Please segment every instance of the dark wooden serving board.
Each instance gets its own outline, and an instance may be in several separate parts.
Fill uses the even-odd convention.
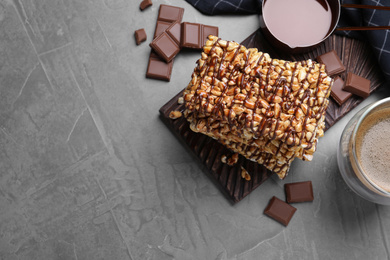
[[[229,199],[233,203],[237,203],[268,179],[273,173],[261,165],[246,159],[240,155],[238,163],[233,166],[229,166],[221,162],[222,155],[230,156],[233,153],[215,140],[202,134],[196,133],[190,130],[189,125],[184,117],[173,120],[169,118],[169,113],[175,110],[184,111],[184,105],[178,104],[178,98],[183,95],[181,91],[163,106],[159,110],[161,118],[173,133],[183,144],[199,161],[205,167],[205,171],[214,182]],[[309,52],[302,54],[283,54],[274,49],[264,38],[260,30],[257,30],[241,43],[248,48],[256,48],[260,51],[269,53],[274,58],[289,60],[304,60],[311,59],[315,61],[316,57],[333,49],[336,51],[346,68],[346,72],[340,76],[345,79],[346,73],[349,71],[371,80],[371,93],[384,83],[384,78],[375,59],[367,43],[342,36],[333,35],[318,47]],[[340,106],[331,98],[326,114],[326,129],[328,129],[340,119],[360,103],[363,99],[353,95],[347,102]],[[241,177],[241,167],[245,168],[251,174],[251,180],[247,181]]]
[[[191,151],[194,156],[198,158],[200,163],[204,165],[209,176],[233,203],[238,202],[261,184],[273,174],[266,168],[241,156],[239,157],[239,161],[233,167],[221,162],[222,155],[231,156],[232,152],[215,140],[205,135],[193,132],[189,127],[187,120],[183,117],[173,120],[169,118],[169,113],[174,110],[184,111],[184,105],[178,105],[178,98],[183,95],[181,91],[160,109],[160,117],[185,146]],[[251,180],[247,181],[241,177],[241,166],[245,168],[251,175]]]

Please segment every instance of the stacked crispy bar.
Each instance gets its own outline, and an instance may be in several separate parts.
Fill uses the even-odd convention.
[[[201,56],[193,73],[192,78],[184,92],[185,109],[184,113],[193,131],[205,134],[217,140],[233,151],[238,153],[251,160],[258,162],[277,174],[281,178],[285,177],[294,158],[298,158],[310,161],[316,149],[318,137],[324,136],[324,122],[332,81],[325,71],[325,66],[310,60],[295,62],[273,59],[266,53],[259,52],[256,48],[248,49],[238,43],[222,40],[214,36],[209,36]]]

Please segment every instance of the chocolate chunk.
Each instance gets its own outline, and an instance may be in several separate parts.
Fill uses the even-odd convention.
[[[184,9],[179,7],[161,4],[160,7],[158,16],[158,20],[160,21],[164,21],[172,23],[176,21],[181,21],[183,16],[184,10]]]
[[[370,94],[370,80],[367,79],[350,72],[348,72],[347,79],[345,83],[344,89],[342,90],[347,91],[364,98],[368,97]]]
[[[174,22],[170,27],[166,29],[166,31],[175,42],[180,46],[181,32],[181,26],[180,22]]]
[[[171,73],[172,71],[173,61],[169,62],[168,63],[163,60],[156,54],[152,51],[149,57],[149,61],[147,69],[146,76],[148,78],[170,81]]]
[[[155,29],[154,38],[158,37],[160,35],[168,29],[172,24],[173,23],[162,21],[157,21]]]
[[[345,84],[343,80],[338,76],[334,78],[334,81],[331,90],[331,95],[334,100],[341,106],[344,102],[352,96],[352,93],[342,90]]]
[[[317,61],[320,63],[324,64],[326,66],[325,69],[328,75],[331,76],[339,74],[345,71],[345,67],[341,61],[335,50],[331,50],[333,51],[328,52],[317,57]]]
[[[153,40],[150,44],[150,45],[157,54],[163,59],[167,62],[170,62],[177,54],[180,50],[180,48],[178,44],[172,39],[168,33],[164,32],[163,33]]]
[[[301,202],[313,201],[314,199],[313,193],[312,182],[310,181],[306,181],[302,182],[288,183],[284,185],[286,194],[286,200],[288,203]]]
[[[181,47],[200,49],[202,48],[202,28],[201,24],[195,23],[193,23],[183,22],[181,28]]]
[[[142,11],[148,7],[150,7],[152,5],[152,1],[150,0],[143,0],[140,4],[140,6],[139,6]]]
[[[287,226],[290,221],[296,210],[296,208],[281,200],[273,196],[270,201],[264,212],[264,214],[265,214],[276,220],[286,226]]]
[[[135,31],[134,36],[135,34],[136,44],[138,45],[143,42],[146,41],[147,37],[147,36],[144,29],[142,28],[143,29],[139,29]]]
[[[219,36],[218,35],[219,28],[215,26],[205,25],[203,25],[203,36],[202,34],[203,41],[202,45],[204,45],[205,44],[207,40],[209,35]]]

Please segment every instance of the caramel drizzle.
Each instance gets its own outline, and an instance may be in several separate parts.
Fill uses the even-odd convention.
[[[195,108],[196,115],[195,113],[194,115],[196,118],[199,113],[207,114],[207,108],[209,105],[209,97],[206,95],[205,97],[202,95],[194,95],[191,100],[194,104],[195,104],[199,103],[199,107],[200,106],[198,111],[197,112]],[[207,62],[203,62],[205,63],[200,68],[198,62],[198,69],[200,75],[204,70],[204,73],[195,92],[196,93],[201,89],[202,83],[204,83],[206,75],[207,76],[211,66],[207,66]],[[208,132],[210,129],[210,124],[209,120],[206,120],[206,128]],[[215,61],[219,58],[215,57],[214,58],[210,58],[210,63],[215,65]],[[211,54],[214,50],[216,46],[216,44],[214,44],[210,50]],[[204,105],[202,107],[202,100],[205,98],[207,99]],[[218,41],[220,40],[219,38]]]
[[[324,100],[318,112],[319,116],[320,115],[325,111],[322,110],[325,110],[325,100]],[[313,134],[310,139],[309,142],[309,146],[305,149],[310,149],[312,147],[313,139],[315,135]],[[319,76],[317,84],[316,95],[317,97],[318,89],[319,89],[320,75]],[[331,88],[327,88],[325,95],[325,97],[328,96],[330,89]],[[318,127],[318,124],[317,124],[315,129],[314,132],[316,132]],[[330,85],[333,85],[334,80],[333,78]]]
[[[242,89],[240,90],[245,89],[246,91],[247,93],[243,102],[244,105],[246,101],[247,102],[248,102],[248,91],[250,93],[251,92],[246,90],[246,87],[248,83],[248,80],[245,80],[245,74],[243,73],[241,74],[240,75],[240,84],[237,85]],[[249,119],[249,114],[248,114],[244,116],[244,114],[244,113],[240,115],[245,117],[244,120],[244,124],[241,124],[241,125],[240,129],[236,129],[238,130],[237,132],[240,137],[242,135],[244,131],[244,126],[245,128]],[[245,71],[248,65],[250,55],[250,51],[248,51],[248,53],[246,55],[246,59],[243,70]],[[252,89],[253,81],[249,81],[250,83],[250,89]],[[240,119],[241,118],[237,119],[240,120]]]

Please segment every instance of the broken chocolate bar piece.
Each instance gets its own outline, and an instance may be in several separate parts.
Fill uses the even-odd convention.
[[[177,22],[180,23],[184,12],[184,9],[179,7],[161,4],[159,10],[155,31],[154,38],[158,37],[161,33],[167,30],[172,24]]]
[[[160,7],[158,16],[158,20],[160,21],[164,21],[172,23],[176,21],[181,21],[183,16],[184,10],[184,9],[180,7],[161,4]]]
[[[176,22],[174,23],[166,29],[166,31],[172,39],[176,42],[178,46],[180,46],[181,34],[181,26],[180,22]]]
[[[151,6],[152,5],[152,1],[150,0],[143,0],[140,4],[140,6],[139,6],[142,11],[147,8]]]
[[[345,71],[345,67],[341,61],[335,50],[331,50],[333,51],[328,52],[317,57],[317,61],[325,65],[326,67],[325,69],[328,75],[331,76],[339,74]]]
[[[136,44],[138,45],[145,41],[146,41],[147,37],[147,36],[144,29],[142,28],[143,29],[139,29],[135,31],[134,36],[135,34]]]
[[[331,90],[331,95],[333,99],[337,102],[337,104],[341,106],[347,100],[352,96],[352,93],[342,90],[345,84],[343,80],[338,76],[334,78],[334,81]]]
[[[180,23],[185,9],[179,7],[161,4],[160,7],[155,29],[154,38],[155,39],[163,33],[175,23],[177,22]],[[169,81],[171,76],[173,64],[173,58],[168,63],[163,59],[156,53],[152,50],[150,54],[149,59],[146,75],[147,78]]]
[[[147,78],[157,79],[166,81],[170,81],[170,79],[172,71],[173,61],[169,62],[168,63],[163,60],[156,54],[152,51],[151,50],[151,55],[150,53],[149,60],[146,75]]]
[[[296,208],[281,200],[274,196],[273,196],[270,201],[264,212],[264,214],[265,214],[276,220],[282,224],[286,226],[288,225],[296,210]]]
[[[288,183],[284,185],[286,194],[286,200],[288,203],[303,202],[313,201],[314,199],[313,193],[312,182],[310,181],[304,181],[302,182]]]
[[[205,25],[197,23],[193,23],[183,22],[181,28],[181,47],[196,49],[197,49],[201,50],[203,46],[206,42],[208,38],[209,35],[218,36],[218,27],[215,26]]]
[[[163,59],[167,62],[170,62],[177,54],[180,50],[180,48],[176,42],[172,39],[168,33],[164,32],[163,33],[153,40],[150,44],[150,45],[157,54]]]
[[[348,72],[347,79],[344,86],[343,90],[346,91],[350,92],[361,97],[366,98],[370,95],[370,80],[367,79],[350,72]]]

